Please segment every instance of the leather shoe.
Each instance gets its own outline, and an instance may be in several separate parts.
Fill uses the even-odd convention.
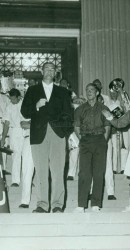
[[[74,180],[73,176],[69,176],[68,175],[67,180],[72,181]]]
[[[63,213],[63,212],[62,208],[58,207],[56,207],[52,209],[52,212],[55,213]]]
[[[119,172],[121,173],[119,174],[124,174],[124,170],[123,170]]]
[[[31,212],[36,213],[47,213],[49,212],[45,210],[41,207],[37,207],[36,209]]]
[[[117,174],[117,171],[113,171],[114,174]]]
[[[108,200],[116,200],[116,197],[113,195],[108,195]]]
[[[18,207],[21,208],[29,208],[29,205],[27,204],[22,204]]]

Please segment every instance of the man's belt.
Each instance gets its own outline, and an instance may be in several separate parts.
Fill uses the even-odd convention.
[[[88,136],[91,135],[89,136],[94,135],[102,135],[104,133],[98,132],[90,132],[92,133],[87,133],[81,136]]]

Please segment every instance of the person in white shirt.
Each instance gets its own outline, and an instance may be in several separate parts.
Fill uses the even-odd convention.
[[[5,110],[7,106],[10,102],[10,101],[7,95],[1,91],[2,90],[1,85],[1,81],[0,83],[0,141],[2,137],[3,127],[4,120],[3,119],[5,111]],[[10,174],[7,170],[6,162],[7,158],[7,157],[6,153],[2,153],[2,157],[3,173],[6,174]],[[6,146],[9,145],[9,137],[7,137],[6,140]]]
[[[102,112],[104,116],[105,116],[107,120],[109,120],[114,127],[119,128],[123,128],[127,127],[130,123],[130,110],[129,110],[123,115],[119,118],[118,119],[114,118],[113,114],[111,112],[104,110]],[[129,153],[126,164],[125,168],[124,173],[128,178],[129,180],[130,178],[130,151]]]
[[[22,158],[22,170],[23,184],[22,195],[22,199],[20,207],[27,208],[29,207],[31,188],[31,186],[32,178],[34,170],[34,166],[32,158],[31,149],[29,138],[30,129],[30,121],[24,119],[21,114],[20,109],[21,111],[21,105],[22,103],[20,91],[14,88],[9,91],[10,101],[11,101],[9,105],[7,106],[4,117],[5,123],[4,121],[4,126],[2,135],[1,146],[4,146],[6,137],[9,130],[10,140],[10,146],[13,152],[12,157],[12,187],[18,187],[20,183],[21,161],[21,156]]]
[[[23,139],[22,155],[22,190],[21,205],[18,207],[23,208],[28,208],[29,206],[31,195],[32,180],[34,172],[34,164],[33,162],[31,149],[30,142],[30,120],[24,119],[21,114],[21,123],[20,123],[23,130],[23,134],[24,140]]]
[[[1,146],[4,146],[5,143],[5,139],[9,131],[10,141],[10,147],[13,151],[12,160],[12,186],[18,186],[20,182],[20,178],[21,160],[21,150],[23,142],[23,131],[20,124],[21,120],[21,116],[20,111],[22,101],[21,100],[21,96],[19,90],[15,89],[12,89],[9,93],[11,103],[10,101],[10,103],[7,107],[5,111],[4,117],[5,123],[4,121],[4,126],[2,135]]]
[[[114,180],[113,171],[116,171],[117,167],[117,145],[116,147],[117,141],[117,129],[116,129],[113,127],[111,127],[111,132],[110,137],[108,141],[107,157],[106,164],[105,182],[106,189],[108,196],[108,200],[116,200],[116,198],[114,194],[115,192],[115,185]],[[114,91],[110,91],[110,95],[106,105],[110,110],[113,110],[116,106],[120,107],[120,103],[118,99],[118,93]],[[121,140],[121,134],[120,136],[120,142]]]
[[[118,93],[119,95],[119,99],[121,107],[125,114],[129,109],[130,111],[130,98],[128,94],[125,90],[125,83],[123,79],[119,78],[115,78],[115,79],[111,81],[111,88],[115,89]],[[121,150],[121,158],[123,159],[122,162],[122,167],[121,171],[122,173],[125,169],[125,165],[127,160],[128,154],[130,150],[130,126],[129,124],[126,128],[122,128],[122,133],[123,139],[124,149]]]
[[[117,164],[117,151],[115,146],[116,142],[116,134],[112,134],[108,141],[107,155],[106,164],[105,182],[106,191],[108,195],[108,200],[116,200],[116,198],[114,195],[114,182],[113,169],[113,165]],[[118,102],[120,102],[114,99],[117,99],[117,96],[113,97],[112,96],[111,91],[110,93],[111,95],[110,96],[104,95],[102,93],[102,84],[99,79],[95,79],[93,82],[96,86],[99,91],[99,93],[98,98],[97,96],[99,102],[103,103],[109,108],[111,107],[109,106],[113,103],[115,104],[116,101]],[[113,150],[113,155],[112,153]]]

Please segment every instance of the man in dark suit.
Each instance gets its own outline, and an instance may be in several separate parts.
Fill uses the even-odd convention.
[[[67,90],[63,88],[56,86],[53,81],[55,74],[55,67],[53,63],[45,63],[42,68],[43,76],[43,82],[37,85],[29,87],[25,96],[23,102],[21,109],[22,115],[26,118],[31,118],[30,136],[30,140],[35,168],[36,168],[37,190],[37,208],[33,212],[45,213],[49,211],[49,185],[48,181],[49,173],[49,168],[51,173],[51,208],[52,212],[63,212],[64,196],[64,182],[63,178],[64,174],[65,158],[65,137],[69,135],[72,131],[72,114],[71,101]]]

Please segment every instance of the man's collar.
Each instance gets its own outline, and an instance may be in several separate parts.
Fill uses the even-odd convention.
[[[91,107],[93,107],[97,105],[98,103],[98,101],[95,102],[93,106],[87,101],[88,105]]]
[[[44,87],[49,87],[47,88],[51,87],[50,88],[53,86],[53,82],[52,82],[48,84],[43,81],[42,82],[42,83]]]

